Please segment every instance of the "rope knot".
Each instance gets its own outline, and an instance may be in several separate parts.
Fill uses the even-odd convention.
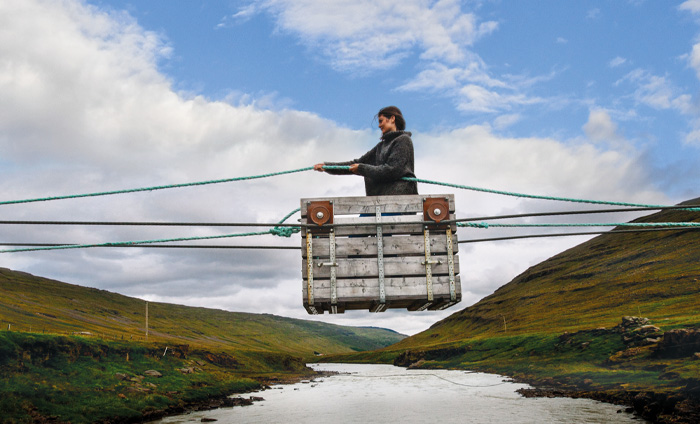
[[[301,231],[301,227],[275,227],[271,229],[270,228],[269,232],[274,235],[282,237],[287,237],[288,239],[292,235],[296,233]]]

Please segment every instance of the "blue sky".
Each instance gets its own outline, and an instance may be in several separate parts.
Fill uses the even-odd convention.
[[[380,134],[372,118],[380,107],[393,104],[402,108],[416,147],[416,173],[421,178],[523,193],[669,205],[698,196],[700,137],[699,79],[700,71],[700,1],[542,1],[530,2],[430,0],[382,1],[271,0],[206,2],[75,0],[4,0],[0,6],[0,184],[4,200],[228,178],[305,167],[324,160],[333,161],[357,158],[376,143]],[[142,249],[101,249],[77,251],[1,254],[0,266],[152,300],[307,318],[298,298],[300,279],[298,254],[269,252],[158,251]],[[361,179],[308,173],[246,183],[72,201],[4,207],[6,219],[272,221],[281,218],[305,197],[363,195]],[[477,301],[534,264],[586,239],[575,238],[462,245],[464,307]],[[0,241],[87,243],[216,234],[222,229],[181,230],[113,228],[20,228],[0,227]],[[573,206],[457,191],[458,217],[568,209]],[[453,311],[420,315],[392,310],[384,314],[353,313],[313,318],[346,324],[387,326],[407,333],[420,331]],[[500,236],[480,230],[460,230],[459,238]],[[425,185],[419,191],[437,193],[446,189]],[[638,215],[626,214],[605,219],[626,221]],[[267,242],[299,245],[298,238]]]

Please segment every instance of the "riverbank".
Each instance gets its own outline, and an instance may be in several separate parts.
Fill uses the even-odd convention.
[[[255,403],[265,401],[264,395],[266,391],[272,390],[273,386],[291,386],[302,382],[310,384],[316,383],[318,379],[338,375],[338,372],[326,371],[317,371],[307,368],[313,374],[295,375],[290,375],[274,377],[267,377],[259,380],[260,388],[252,391],[238,392],[212,397],[208,399],[190,403],[180,406],[168,408],[160,411],[153,411],[147,414],[144,414],[142,420],[132,421],[125,421],[115,420],[105,424],[119,424],[154,421],[174,416],[190,414],[196,412],[212,411],[224,408],[228,408],[246,406],[250,406]],[[204,421],[217,421],[212,419],[203,418]],[[254,393],[257,395],[250,395]]]
[[[542,381],[531,380],[527,383],[535,387],[531,389],[519,389],[518,393],[525,397],[532,398],[544,398],[563,397],[575,399],[585,398],[612,404],[625,406],[624,411],[628,413],[633,413],[643,419],[660,424],[695,424],[700,423],[700,402],[682,394],[662,393],[651,391],[640,391],[602,390],[598,391],[567,389],[560,389],[544,386]]]
[[[108,342],[92,339],[19,333],[1,332],[0,339],[0,422],[18,424],[40,422],[83,424],[96,422],[107,423],[127,423],[140,422],[197,409],[208,409],[246,403],[252,399],[230,400],[231,394],[253,392],[271,384],[290,383],[317,375],[301,358],[273,352],[249,351],[212,351],[183,345],[179,346],[125,342]]]

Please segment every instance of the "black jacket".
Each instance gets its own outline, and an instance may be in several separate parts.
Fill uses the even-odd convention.
[[[402,180],[403,177],[415,177],[414,170],[414,152],[410,132],[402,131],[395,131],[382,135],[382,141],[361,157],[352,161],[332,163],[328,161],[324,164],[334,166],[344,166],[358,163],[358,174],[364,176],[366,196],[391,195],[418,194],[416,182]],[[327,172],[334,174],[350,174],[350,170],[328,170]]]

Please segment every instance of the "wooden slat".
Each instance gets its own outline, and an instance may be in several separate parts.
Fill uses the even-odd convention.
[[[335,220],[334,224],[344,224],[336,226],[328,226],[328,228],[332,228],[337,236],[371,236],[376,235],[377,229],[376,217],[354,217],[352,218],[339,218]],[[383,216],[381,222],[383,234],[422,234],[424,227],[422,214],[416,215],[390,216]],[[457,230],[456,223],[452,223],[450,226],[454,234]],[[306,235],[307,228],[302,226],[302,236]],[[449,219],[451,220],[455,219],[455,214],[450,214]],[[308,224],[305,218],[301,220],[302,225]],[[343,226],[346,224],[353,224],[353,226]],[[445,231],[443,230],[431,230],[434,231]],[[324,237],[323,233],[318,236]]]
[[[377,258],[346,258],[342,260],[337,260],[336,275],[338,279],[345,278],[368,277],[378,277],[378,271]],[[420,263],[426,258],[422,257],[384,257],[384,272],[385,276],[425,276],[425,265]],[[318,266],[319,263],[327,263],[328,261],[324,259],[314,259],[314,265],[313,269],[314,279],[330,278],[330,266]],[[447,256],[434,255],[431,259],[441,261],[441,264],[436,264],[432,265],[432,271],[433,275],[447,275],[448,271]],[[455,274],[459,274],[459,258],[454,256]],[[302,274],[306,280],[306,272],[307,260],[304,258],[302,265]]]
[[[423,199],[427,197],[444,197],[449,199],[450,212],[454,212],[455,208],[453,194],[433,194],[429,195],[413,195],[379,196],[343,197],[309,198],[301,199],[301,213],[304,218],[306,215],[308,201],[333,201],[334,215],[362,214],[360,213],[375,214],[377,205],[382,206],[382,213],[413,213],[422,212],[423,204]]]
[[[337,280],[337,290],[338,296],[348,309],[354,309],[351,304],[375,301],[379,298],[379,287],[377,279],[365,278]],[[393,302],[401,300],[411,300],[411,304],[416,300],[427,300],[427,291],[425,278],[415,277],[408,277],[404,278],[385,278],[385,290],[387,302]],[[330,302],[330,280],[314,280],[314,295],[315,303]],[[450,298],[449,278],[445,276],[433,278],[433,293],[435,298]],[[457,299],[461,301],[461,285],[459,277],[455,278]],[[303,293],[305,300],[308,296],[305,287]]]
[[[423,234],[423,224],[403,224],[397,225],[383,224],[382,227],[383,234],[387,235],[392,234]],[[337,236],[353,236],[364,237],[376,235],[376,224],[371,226],[351,227],[336,227],[334,230]],[[457,230],[456,224],[451,224],[450,226],[455,233]],[[302,227],[302,236],[305,237],[306,233],[306,227]],[[302,224],[307,223],[303,219]],[[443,230],[434,230],[437,231],[445,231]]]
[[[403,236],[383,237],[383,251],[385,256],[398,255],[424,255],[425,249],[423,235],[411,235],[409,236]],[[345,237],[336,237],[336,257],[339,258],[350,256],[377,256],[377,237],[357,237],[353,238]],[[441,232],[431,232],[430,237],[430,249],[433,254],[446,254],[447,250],[447,244],[446,235],[442,229]],[[325,258],[329,257],[329,239],[327,238],[314,238],[312,244],[314,257]],[[453,253],[458,253],[457,237],[454,233],[452,237],[453,243]],[[306,250],[304,245],[302,251],[302,257],[306,259]],[[304,237],[303,242],[307,240]]]

